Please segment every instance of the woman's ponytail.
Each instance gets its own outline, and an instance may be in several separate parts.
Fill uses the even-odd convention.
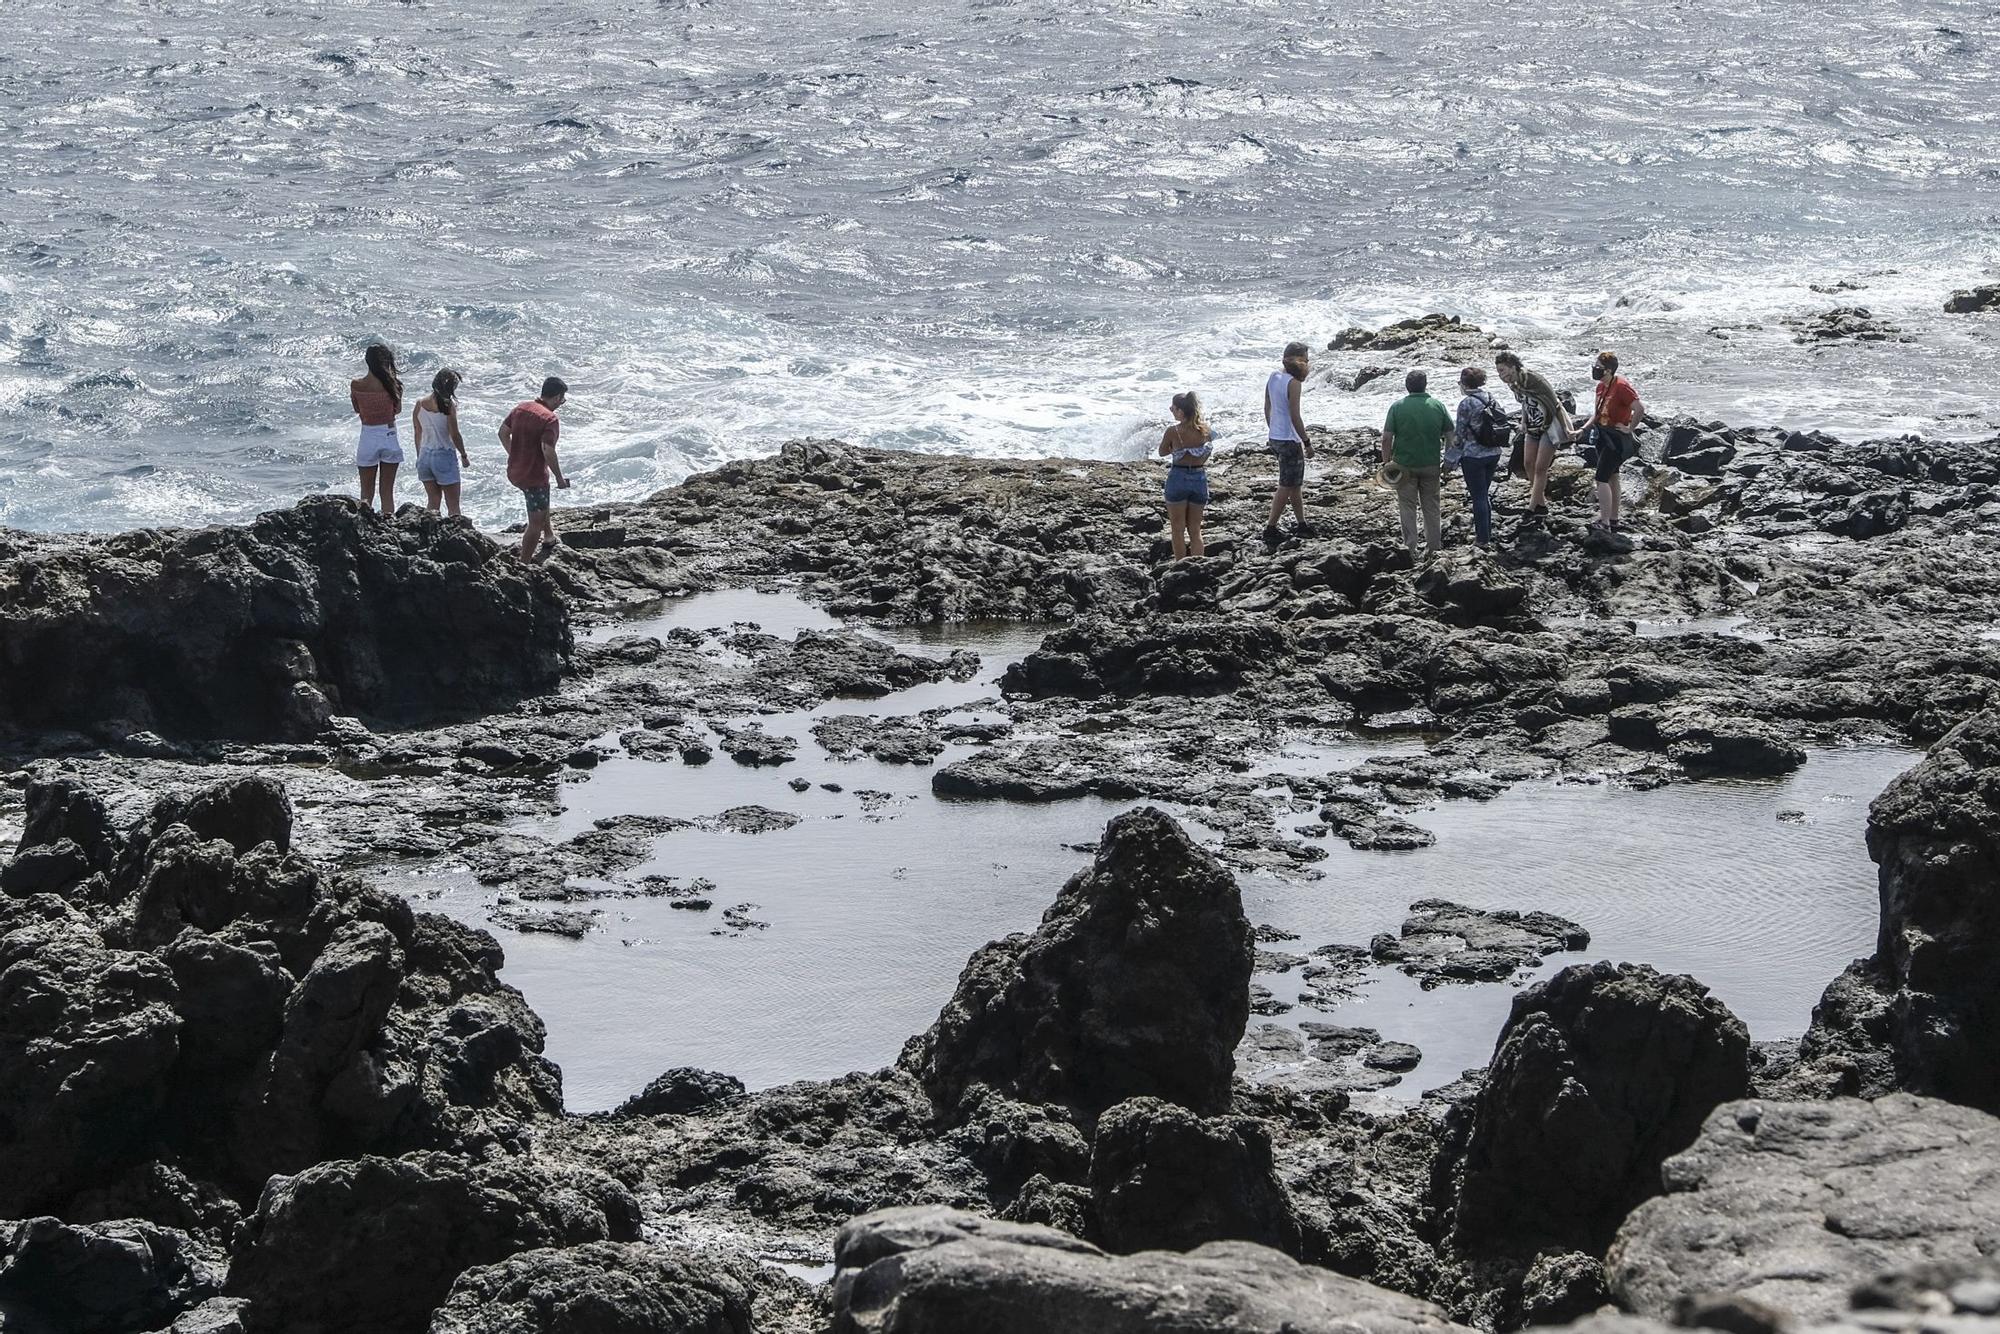
[[[1173,407],[1180,411],[1187,423],[1193,427],[1205,440],[1212,438],[1213,432],[1206,419],[1203,407],[1197,395],[1192,390],[1175,395],[1172,401]]]

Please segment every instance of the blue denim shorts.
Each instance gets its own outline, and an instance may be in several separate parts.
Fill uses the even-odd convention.
[[[425,448],[418,452],[418,476],[420,481],[434,483],[441,486],[459,485],[461,481],[460,461],[455,451],[449,448]]]
[[[1165,484],[1165,499],[1168,504],[1186,503],[1205,507],[1209,502],[1208,480],[1205,468],[1169,466]]]

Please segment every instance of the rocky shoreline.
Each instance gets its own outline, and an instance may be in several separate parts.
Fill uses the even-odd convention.
[[[1394,502],[1370,484],[1366,433],[1319,435],[1327,475],[1307,489],[1319,538],[1257,543],[1272,461],[1246,450],[1216,464],[1209,558],[1170,564],[1153,472],[1129,465],[922,458],[805,440],[636,504],[561,512],[562,553],[525,571],[468,526],[321,497],[240,530],[69,538],[0,534],[0,832],[19,847],[0,870],[0,1209],[0,1329],[30,1331],[808,1331],[1496,1329],[1580,1321],[1596,1329],[2000,1329],[1995,816],[2000,789],[1999,441],[1950,447],[1678,423],[1646,434],[1630,533],[1586,530],[1587,474],[1559,467],[1548,530],[1519,530],[1503,493],[1497,554],[1471,552],[1463,508],[1447,505],[1449,552],[1418,567],[1393,538]],[[723,1073],[668,1071],[617,1113],[566,1115],[539,1018],[509,985],[495,939],[383,890],[383,873],[464,864],[516,930],[591,930],[592,905],[630,894],[711,908],[712,886],[643,870],[678,829],[756,836],[786,826],[786,769],[802,745],[905,765],[942,799],[1023,804],[1095,795],[1127,803],[1039,923],[975,952],[938,1019],[889,1069],[750,1092]],[[1299,814],[1358,850],[1421,847],[1423,810],[1541,780],[1638,786],[1788,773],[1816,746],[1885,737],[1930,750],[1871,810],[1882,910],[1877,952],[1834,979],[1800,1043],[1761,1045],[1699,980],[1590,956],[1588,924],[1437,899],[1371,942],[1291,957],[1243,911],[1241,874],[1319,875]],[[1298,974],[1302,995],[1382,967],[1427,986],[1498,981],[1574,951],[1581,961],[1518,991],[1485,1069],[1400,1107],[1356,1096],[1414,1058],[1373,1030],[1309,1025],[1300,1036],[1338,1077],[1300,1083],[1260,1077],[1254,1015],[1291,1002],[1251,978]],[[619,620],[695,592],[784,589],[857,624],[1026,621],[1047,632],[978,705],[832,714],[798,737],[770,720],[973,678],[972,654],[911,651],[857,628],[619,633]],[[562,841],[521,831],[521,814],[556,810],[560,781],[617,758],[770,772],[771,803],[609,819]],[[1262,757],[1361,734],[1413,741],[1337,775]],[[1199,729],[1162,707],[1202,700]],[[380,818],[417,793],[420,817]]]

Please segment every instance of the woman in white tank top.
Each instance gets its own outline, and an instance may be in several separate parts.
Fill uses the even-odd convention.
[[[428,509],[436,514],[442,504],[451,518],[460,516],[461,465],[469,466],[469,457],[459,430],[456,395],[461,379],[459,372],[446,367],[434,377],[432,394],[419,401],[412,414],[417,448],[418,476],[426,491]]]

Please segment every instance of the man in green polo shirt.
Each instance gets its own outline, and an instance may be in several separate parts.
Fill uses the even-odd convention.
[[[1403,541],[1414,555],[1417,544],[1416,513],[1421,504],[1426,553],[1437,553],[1441,544],[1441,531],[1439,487],[1443,449],[1456,431],[1452,415],[1440,401],[1427,394],[1427,374],[1421,370],[1412,370],[1405,378],[1406,396],[1391,406],[1381,437],[1381,455],[1385,465],[1393,463],[1399,472],[1396,477]]]

